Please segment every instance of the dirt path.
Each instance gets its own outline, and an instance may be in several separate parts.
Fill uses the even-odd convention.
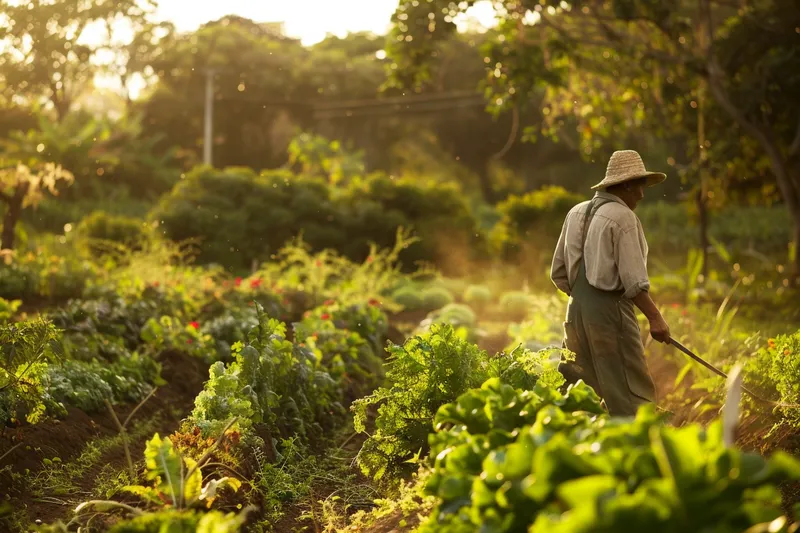
[[[0,437],[0,456],[18,443],[22,443],[3,459],[2,467],[10,464],[10,469],[0,472],[0,492],[8,495],[14,511],[13,517],[6,517],[6,525],[0,520],[0,531],[14,531],[24,519],[46,523],[68,516],[77,501],[92,493],[98,476],[103,469],[118,472],[128,468],[123,447],[118,444],[108,446],[89,464],[83,464],[79,459],[86,456],[89,443],[101,442],[112,443],[118,434],[117,427],[110,413],[104,411],[90,414],[71,407],[66,418],[13,429],[5,429]],[[156,432],[166,435],[177,429],[182,418],[191,411],[196,395],[201,391],[208,374],[208,367],[200,361],[181,352],[165,352],[159,359],[163,365],[162,376],[166,382],[136,413],[130,422],[134,426],[138,424],[146,433],[131,443],[131,454],[134,461],[141,461],[145,441]],[[54,466],[46,464],[56,458],[64,471],[73,473],[68,494],[36,494],[30,481],[37,476],[46,475]],[[133,409],[135,405],[122,405],[115,408],[118,418],[123,421]],[[60,479],[62,472],[56,471]],[[79,470],[82,463],[85,469]]]

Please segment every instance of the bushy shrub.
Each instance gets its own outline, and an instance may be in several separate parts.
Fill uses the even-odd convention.
[[[768,255],[776,254],[785,255],[790,237],[790,224],[788,211],[781,206],[731,206],[709,214],[709,236],[718,241],[731,251],[743,251],[751,248]],[[684,253],[688,244],[699,243],[698,225],[693,220],[692,207],[684,203],[650,202],[645,201],[636,211],[644,229],[652,254]]]
[[[464,304],[451,303],[432,313],[429,318],[434,323],[446,323],[456,327],[465,327],[470,328],[474,326],[477,320],[475,312],[468,306]]]
[[[200,239],[198,261],[239,269],[249,268],[253,261],[266,260],[288,241],[300,234],[313,251],[333,249],[354,260],[362,261],[370,254],[370,242],[380,247],[392,247],[399,227],[411,228],[423,239],[407,246],[401,253],[402,263],[408,267],[421,260],[435,260],[439,251],[458,242],[473,244],[476,231],[476,222],[461,195],[452,186],[394,179],[380,175],[369,176],[340,189],[318,178],[292,174],[287,171],[266,171],[259,175],[248,169],[234,168],[218,170],[201,167],[186,175],[150,214],[151,219],[158,222],[165,235],[172,240]]]
[[[541,249],[551,254],[559,235],[565,217],[571,208],[585,199],[558,186],[548,186],[521,196],[511,195],[496,207],[501,217],[490,233],[489,240],[492,251],[505,259],[513,259],[527,247],[534,249]]]
[[[532,305],[532,296],[528,293],[521,291],[509,291],[501,295],[499,305],[501,311],[512,318],[520,320],[526,317],[530,310]]]
[[[102,278],[102,271],[88,256],[67,244],[56,243],[50,236],[39,236],[36,240],[36,245],[28,249],[19,248],[15,254],[6,261],[0,261],[0,296],[7,299],[36,300],[59,300],[80,297],[90,284]]]
[[[435,286],[425,288],[422,292],[422,301],[423,307],[427,310],[433,310],[440,309],[453,302],[454,300],[453,295],[445,287]]]
[[[406,310],[412,311],[422,309],[424,305],[423,298],[420,289],[415,285],[406,285],[398,288],[391,294],[391,299],[401,306]]]
[[[492,293],[490,288],[484,285],[469,285],[464,292],[463,298],[466,303],[478,309],[484,308],[492,301]]]
[[[80,236],[91,240],[108,241],[122,245],[127,248],[138,249],[151,235],[151,227],[142,220],[130,217],[109,214],[102,211],[96,211],[80,221],[75,232]]]

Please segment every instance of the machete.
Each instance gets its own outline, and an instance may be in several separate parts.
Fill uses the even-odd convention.
[[[680,350],[682,352],[711,371],[726,379],[728,378],[727,374],[712,365],[698,356],[672,337],[670,337],[670,343]],[[788,404],[772,401],[761,397],[743,385],[742,386],[742,390],[748,393],[752,397],[757,400],[777,407],[790,408],[800,408],[800,405],[796,404]]]

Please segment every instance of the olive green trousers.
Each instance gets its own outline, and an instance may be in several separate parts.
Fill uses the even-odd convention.
[[[577,278],[569,300],[564,328],[564,347],[575,353],[575,361],[560,363],[559,369],[569,383],[575,383],[579,378],[591,386],[604,401],[606,408],[612,416],[634,416],[639,406],[647,402],[656,402],[655,387],[646,364],[639,326],[632,301],[622,297],[622,291],[613,292],[600,290],[590,285],[586,278],[584,265],[581,261]]]

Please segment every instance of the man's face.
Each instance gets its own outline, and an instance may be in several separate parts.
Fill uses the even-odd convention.
[[[645,184],[644,182],[632,183],[629,189],[629,195],[630,205],[631,209],[635,209],[639,202],[644,198]]]

